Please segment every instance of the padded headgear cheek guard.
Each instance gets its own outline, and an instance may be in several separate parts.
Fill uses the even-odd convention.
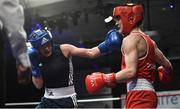
[[[143,16],[143,9],[142,5],[138,4],[125,4],[127,5],[118,6],[113,9],[113,17],[120,17],[121,20],[123,25],[122,29],[122,33],[125,35],[128,35],[133,28],[138,22],[142,20]]]
[[[34,48],[38,49],[43,46],[51,42],[52,42],[52,36],[50,32],[45,30],[37,29],[39,30],[34,30],[29,36],[29,41]]]

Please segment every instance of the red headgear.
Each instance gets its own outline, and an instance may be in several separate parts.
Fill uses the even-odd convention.
[[[122,32],[124,35],[128,35],[133,28],[137,23],[137,21],[138,23],[141,19],[142,21],[143,9],[142,5],[138,4],[125,4],[127,5],[118,6],[114,8],[113,12],[113,16],[116,17],[120,17],[121,20],[123,25]]]

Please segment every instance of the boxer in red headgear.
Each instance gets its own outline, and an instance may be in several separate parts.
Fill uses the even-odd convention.
[[[135,27],[138,22],[142,21],[143,15],[143,9],[141,5],[128,4],[124,6],[119,6],[114,8],[113,12],[113,16],[118,19],[121,19],[121,23],[122,22],[120,26],[123,26],[120,29],[120,30],[124,35],[128,35],[134,27]]]
[[[142,33],[141,27],[143,19],[143,9],[142,5],[138,4],[125,4],[127,5],[118,6],[114,8],[113,13],[113,17],[114,17],[119,28],[119,33],[122,33],[124,37],[123,39],[121,48],[122,52],[122,60],[121,71],[114,73],[106,74],[98,72],[93,73],[92,75],[88,75],[86,78],[86,84],[87,90],[91,93],[95,93],[105,86],[109,87],[113,87],[117,83],[126,82],[127,84],[127,96],[125,104],[126,109],[127,108],[156,108],[157,106],[157,96],[155,90],[153,86],[153,83],[155,79],[155,73],[156,63],[157,63],[162,66],[158,68],[160,80],[162,80],[162,82],[167,83],[171,81],[172,79],[172,66],[170,62],[163,54],[158,48],[155,42],[147,35],[143,32]]]

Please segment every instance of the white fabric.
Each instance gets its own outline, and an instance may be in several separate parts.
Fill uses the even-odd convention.
[[[150,82],[146,79],[136,79],[127,83],[127,92],[134,90],[144,90],[155,91],[153,86],[151,82]]]
[[[27,36],[25,31],[24,28],[24,14],[23,7],[19,4],[19,0],[0,0],[0,25],[2,30],[3,26],[5,28],[7,32],[7,36],[9,40],[13,53],[14,57],[26,67],[29,66],[27,67],[31,66],[29,58],[27,55],[27,51],[26,40]]]
[[[44,96],[45,98],[54,99],[58,99],[62,98],[71,97],[77,94],[75,92],[74,86],[67,86],[69,87],[55,88],[45,88],[45,92]]]

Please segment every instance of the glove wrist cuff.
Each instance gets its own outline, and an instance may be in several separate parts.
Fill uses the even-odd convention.
[[[117,82],[116,81],[115,73],[112,73],[108,74],[103,74],[103,78],[106,84],[106,86],[111,88],[116,86]]]

